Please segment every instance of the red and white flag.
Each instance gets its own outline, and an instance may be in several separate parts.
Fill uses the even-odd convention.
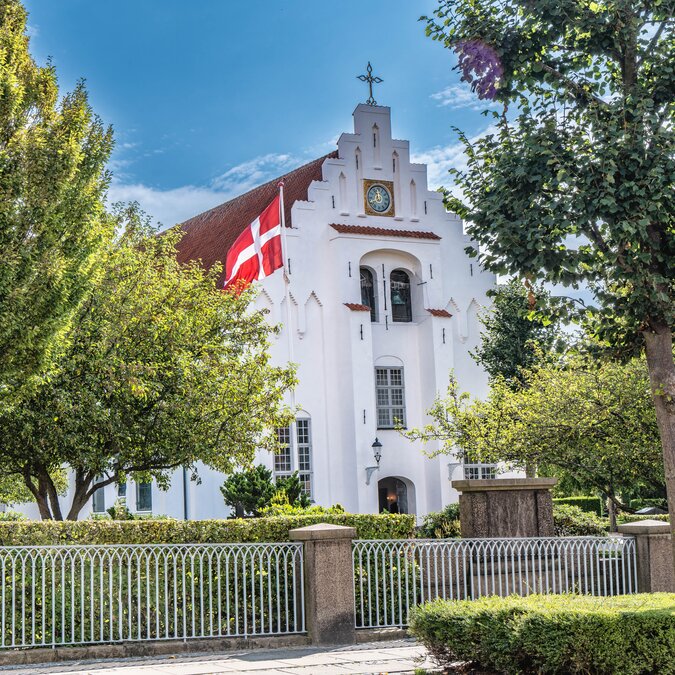
[[[241,281],[247,285],[256,280],[261,280],[283,266],[282,237],[280,211],[280,197],[278,194],[267,208],[244,230],[227,252],[225,269],[226,273],[225,289],[231,288]]]

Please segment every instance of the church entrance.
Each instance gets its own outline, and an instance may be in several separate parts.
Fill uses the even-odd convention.
[[[379,512],[396,513],[414,513],[414,489],[411,482],[397,477],[389,477],[378,480]]]

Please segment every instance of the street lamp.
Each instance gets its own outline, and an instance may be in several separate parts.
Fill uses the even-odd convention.
[[[382,456],[381,450],[382,448],[382,444],[376,436],[376,438],[372,445],[373,454],[376,464],[377,465],[373,466],[366,467],[366,485],[370,485],[370,481],[373,473],[377,470],[379,470],[379,467]]]
[[[378,438],[376,438],[371,447],[372,447],[375,460],[378,466],[382,457],[381,452],[382,445]]]

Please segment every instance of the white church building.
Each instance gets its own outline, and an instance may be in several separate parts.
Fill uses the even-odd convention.
[[[450,479],[493,476],[493,467],[467,466],[447,454],[429,459],[421,445],[408,441],[394,428],[398,419],[408,428],[428,423],[426,414],[436,395],[445,393],[452,370],[462,389],[478,396],[487,393],[487,376],[468,354],[480,340],[478,314],[496,280],[464,252],[470,242],[457,215],[446,211],[441,193],[427,189],[427,166],[410,162],[410,142],[393,138],[390,108],[362,103],[353,111],[354,132],[341,134],[335,151],[283,176],[286,212],[290,323],[282,271],[263,280],[256,305],[269,311],[269,320],[284,327],[271,352],[276,363],[297,362],[299,383],[293,396],[300,411],[293,427],[279,431],[286,451],[276,457],[266,454],[258,458],[280,476],[298,470],[313,500],[320,505],[342,504],[349,511],[371,513],[386,509],[423,515],[458,500]],[[274,180],[184,223],[180,254],[182,260],[200,259],[207,265],[223,258],[235,239],[275,197],[279,179]],[[193,518],[225,515],[219,488],[224,476],[201,469],[202,485],[189,485],[188,510]],[[160,510],[170,511],[170,494],[164,501],[158,493]]]
[[[444,455],[429,458],[423,451],[437,449],[408,441],[394,428],[398,419],[408,428],[428,423],[426,414],[436,395],[445,393],[453,370],[461,389],[479,397],[487,392],[487,376],[469,355],[480,339],[479,311],[487,304],[486,293],[497,281],[464,252],[470,243],[459,217],[446,211],[441,193],[427,189],[427,166],[410,162],[410,142],[393,138],[390,108],[360,103],[353,113],[353,131],[340,135],[336,150],[281,177],[284,181],[290,311],[287,304],[282,270],[261,281],[257,305],[269,311],[269,321],[284,326],[271,351],[274,362],[297,362],[299,382],[292,402],[300,408],[294,425],[278,431],[286,451],[275,456],[265,452],[258,458],[279,476],[298,470],[314,503],[327,506],[339,503],[351,512],[406,512],[422,516],[459,500],[451,479],[494,477],[494,466],[463,464],[461,458]],[[233,241],[277,195],[279,177],[181,224],[185,233],[179,247],[180,260],[201,259],[206,266],[223,260]],[[219,489],[225,476],[202,466],[198,485],[177,471],[168,491],[130,481],[125,488],[127,506],[133,511],[199,519],[229,516]],[[100,512],[113,505],[118,495],[113,484],[97,492],[91,508]]]

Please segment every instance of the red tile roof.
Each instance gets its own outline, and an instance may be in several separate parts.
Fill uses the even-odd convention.
[[[365,305],[357,303],[344,303],[344,305],[350,309],[352,311],[365,311],[370,312],[371,308]]]
[[[331,227],[340,233],[347,234],[385,236],[399,237],[404,238],[411,238],[435,240],[440,240],[441,237],[431,232],[407,230],[398,230],[394,229],[359,225],[331,224]]]
[[[184,234],[178,245],[178,262],[186,262],[200,259],[207,269],[219,261],[224,263],[227,252],[238,236],[264,209],[273,199],[277,193],[279,180],[284,180],[285,217],[287,225],[291,225],[291,207],[298,200],[304,201],[308,199],[308,189],[311,181],[322,181],[322,165],[325,159],[337,157],[337,151],[334,151],[229,201],[194,217],[177,226],[183,230]],[[224,271],[218,283],[224,282]]]
[[[447,310],[443,309],[429,309],[425,310],[427,311],[431,314],[436,317],[450,318],[453,316]]]

